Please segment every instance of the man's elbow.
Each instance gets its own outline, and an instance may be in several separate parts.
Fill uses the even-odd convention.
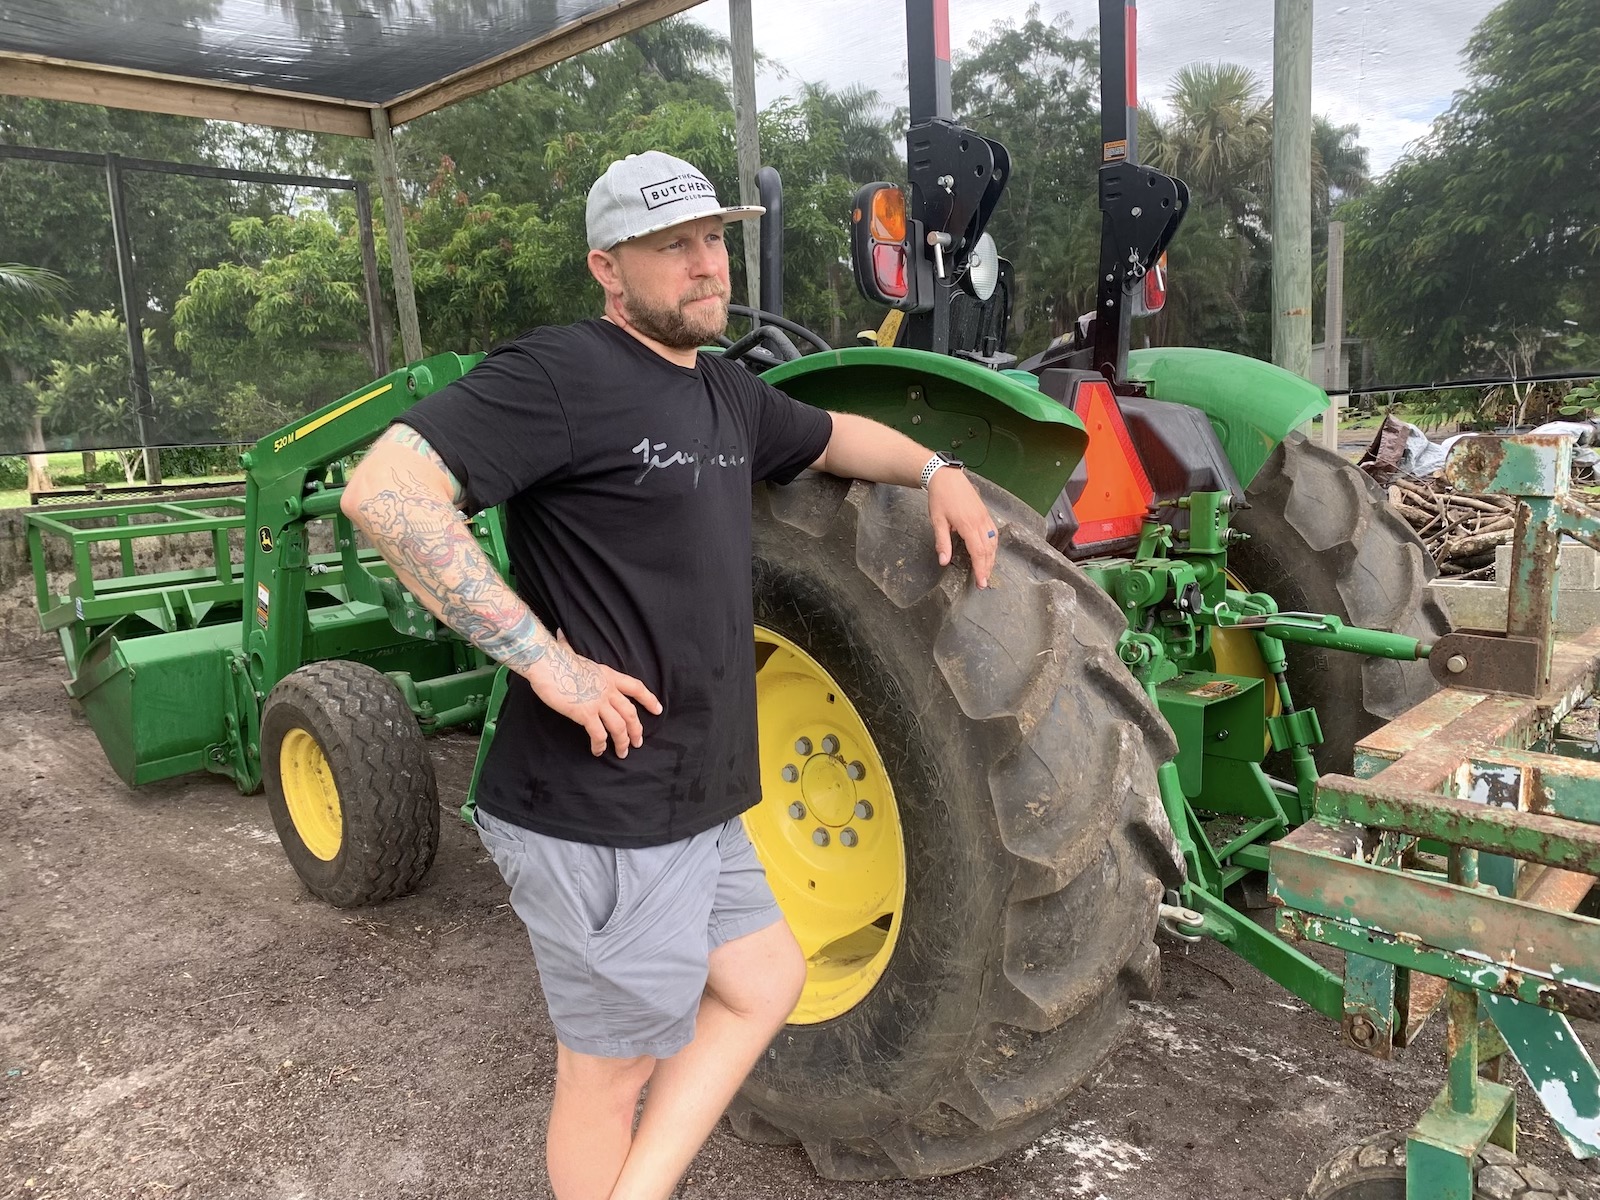
[[[365,468],[367,463],[363,462],[357,466],[345,483],[340,499],[340,509],[343,515],[359,526],[362,522],[362,506],[368,498],[368,478],[370,474]]]

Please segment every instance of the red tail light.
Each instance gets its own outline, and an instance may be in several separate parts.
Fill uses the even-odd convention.
[[[1159,312],[1163,308],[1167,295],[1167,257],[1164,252],[1145,274],[1142,281],[1142,287],[1135,306],[1135,315],[1152,315]]]

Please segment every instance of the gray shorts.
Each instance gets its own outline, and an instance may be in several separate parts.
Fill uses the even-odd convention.
[[[691,1041],[707,977],[709,952],[722,944],[775,923],[782,916],[739,817],[676,843],[637,849],[616,849],[542,836],[477,809],[475,817],[480,836],[509,887],[512,907],[527,927],[548,1009],[561,1044],[581,1053],[616,1058],[672,1056]]]

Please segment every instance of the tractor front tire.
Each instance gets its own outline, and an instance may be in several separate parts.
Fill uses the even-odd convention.
[[[793,762],[813,741],[774,726],[804,719],[802,659],[818,681],[810,711],[835,709],[835,686],[853,708],[891,782],[904,872],[896,911],[860,932],[892,947],[870,987],[781,1030],[729,1111],[734,1131],[753,1142],[800,1142],[822,1177],[843,1180],[939,1176],[980,1165],[1035,1139],[1056,1121],[1058,1106],[1115,1047],[1129,1019],[1129,1002],[1152,995],[1158,976],[1157,905],[1183,875],[1180,856],[1160,803],[1155,768],[1176,752],[1170,730],[1115,653],[1125,622],[1111,598],[1046,543],[1040,517],[1002,490],[975,478],[999,527],[998,559],[990,588],[974,588],[963,556],[943,571],[934,556],[925,497],[914,490],[808,474],[787,487],[757,490],[754,527],[757,642],[783,649],[779,700],[761,706],[764,805],[745,816],[782,898],[780,875],[827,890],[830,870],[810,839],[833,854],[843,839],[816,824],[816,797],[784,794],[804,785],[814,767]],[[874,830],[840,848],[835,885],[847,897]],[[803,835],[782,845],[785,820]],[[826,970],[849,971],[848,952]],[[855,761],[851,780],[876,769]]]
[[[334,659],[301,667],[284,678],[271,691],[261,713],[261,748],[267,799],[277,833],[295,872],[312,893],[335,907],[346,908],[375,904],[409,894],[419,885],[433,862],[439,838],[439,806],[431,759],[420,728],[398,687],[384,674],[364,664]]]
[[[1406,1200],[1406,1131],[1387,1131],[1371,1136],[1341,1152],[1320,1169],[1305,1192],[1305,1200]],[[1473,1200],[1577,1200],[1577,1192],[1567,1183],[1534,1165],[1521,1163],[1515,1154],[1490,1143],[1479,1152],[1474,1169]]]
[[[1230,569],[1248,590],[1271,594],[1280,610],[1333,614],[1349,625],[1384,630],[1431,642],[1449,631],[1449,622],[1427,588],[1437,571],[1425,547],[1371,479],[1347,460],[1293,433],[1276,450],[1246,490],[1250,507],[1235,514],[1232,525],[1251,537],[1229,549]],[[1355,744],[1365,735],[1429,697],[1438,687],[1425,661],[1406,662],[1288,644],[1287,677],[1297,707],[1316,707],[1325,741],[1315,753],[1322,772],[1349,773]]]

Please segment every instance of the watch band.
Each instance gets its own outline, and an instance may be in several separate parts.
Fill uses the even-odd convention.
[[[954,467],[958,469],[964,469],[964,463],[941,452],[935,452],[922,469],[920,475],[920,487],[925,490],[929,487],[933,475],[940,469],[944,467]]]

